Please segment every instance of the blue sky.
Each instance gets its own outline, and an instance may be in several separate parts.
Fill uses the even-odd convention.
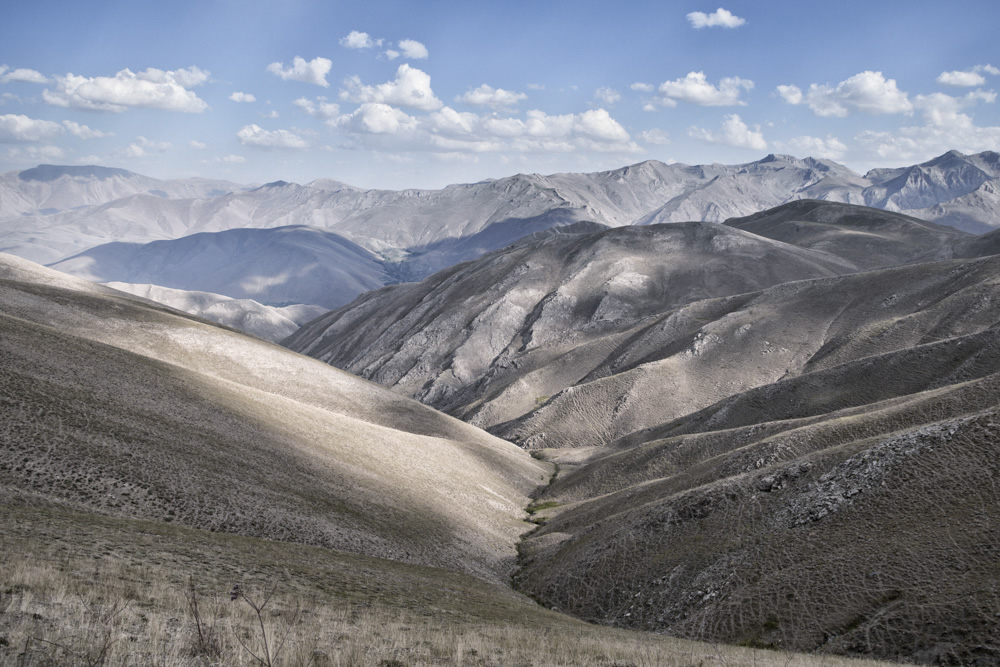
[[[917,163],[946,151],[1000,150],[1000,118],[995,92],[1000,88],[1000,7],[995,0],[790,2],[775,0],[620,2],[573,0],[303,2],[248,0],[58,2],[37,0],[0,9],[0,172],[42,164],[107,164],[162,178],[197,176],[252,182],[330,178],[368,188],[436,187],[523,172],[597,171],[651,159],[692,164],[749,162],[772,152],[833,159],[857,170]]]

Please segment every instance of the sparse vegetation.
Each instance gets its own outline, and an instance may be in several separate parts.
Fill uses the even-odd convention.
[[[28,667],[54,665],[160,665],[166,667],[204,665],[281,666],[489,665],[686,667],[690,665],[782,665],[873,666],[878,663],[698,643],[590,625],[539,607],[505,589],[457,573],[350,555],[324,549],[190,529],[161,523],[90,516],[52,506],[4,505],[0,514],[0,638],[0,663]],[[229,600],[234,580],[241,583],[237,600]]]

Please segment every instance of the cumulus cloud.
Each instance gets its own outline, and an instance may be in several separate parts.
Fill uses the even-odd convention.
[[[417,41],[410,39],[404,39],[399,42],[398,46],[404,56],[410,59],[426,59],[430,56],[425,45]]]
[[[289,131],[281,129],[272,131],[266,130],[255,124],[251,124],[244,127],[237,132],[237,136],[242,144],[246,146],[270,149],[304,149],[309,146],[301,137]]]
[[[598,152],[637,153],[642,150],[631,141],[626,130],[603,109],[590,110],[579,114],[550,115],[538,110],[532,110],[519,117],[460,112],[447,106],[423,116],[410,116],[401,110],[384,103],[366,102],[352,113],[343,115],[330,124],[354,141],[368,147],[388,151],[416,151],[455,155],[488,152],[509,152],[513,153],[594,151]]]
[[[216,162],[222,164],[241,164],[246,162],[246,158],[244,156],[233,154],[223,156],[214,158]]]
[[[662,83],[659,87],[659,91],[664,95],[663,103],[669,106],[674,106],[678,100],[704,106],[721,106],[743,105],[747,104],[739,99],[742,91],[750,91],[754,86],[753,81],[734,77],[722,78],[718,86],[709,83],[704,72],[689,72],[684,78]]]
[[[49,84],[51,80],[35,70],[21,68],[12,70],[6,65],[0,65],[0,83],[21,82],[44,84]]]
[[[748,148],[758,150],[765,150],[768,146],[758,125],[752,129],[743,122],[738,114],[729,114],[724,117],[720,131],[714,132],[703,128],[693,127],[689,129],[688,134],[694,138],[713,143],[717,143],[740,148]]]
[[[35,142],[50,139],[61,134],[64,130],[63,126],[55,122],[31,118],[24,115],[6,114],[0,116],[0,143],[12,143]]]
[[[659,145],[670,144],[669,134],[664,131],[657,128],[654,128],[649,130],[642,132],[637,135],[640,140],[650,144]]]
[[[136,73],[128,69],[121,70],[113,77],[86,77],[70,74],[55,77],[54,91],[47,88],[43,92],[43,99],[48,103],[56,106],[115,112],[122,112],[129,108],[149,108],[170,111],[196,113],[206,110],[209,106],[188,88],[203,84],[209,77],[209,72],[195,67],[169,71],[152,68]]]
[[[233,92],[229,97],[229,99],[235,102],[240,103],[251,103],[256,101],[255,95],[241,92]]]
[[[357,110],[338,119],[336,125],[357,133],[381,135],[385,134],[394,135],[415,130],[417,126],[417,120],[404,112],[387,104],[376,102],[362,103]]]
[[[654,91],[655,87],[651,84],[640,82],[635,83],[631,84],[630,88],[635,91],[650,93]]]
[[[353,49],[364,49],[373,48],[382,44],[383,40],[380,39],[376,40],[372,39],[368,33],[357,31],[352,31],[347,35],[339,40],[340,45],[346,48]]]
[[[803,94],[800,88],[794,85],[779,85],[777,88],[777,92],[785,102],[794,105],[802,104],[803,98]]]
[[[895,132],[865,131],[854,137],[866,150],[882,159],[897,161],[918,161],[954,149],[967,153],[975,153],[987,150],[995,150],[1000,143],[1000,126],[978,126],[967,110],[980,104],[994,104],[997,97],[996,92],[979,90],[957,97],[938,93],[916,96],[913,101],[914,107],[922,112],[924,124],[904,127]]]
[[[161,142],[150,140],[143,136],[138,136],[135,141],[125,148],[124,153],[124,157],[135,158],[145,157],[151,154],[164,153],[173,146],[168,142]]]
[[[407,107],[429,111],[438,109],[445,105],[434,95],[430,85],[430,76],[424,72],[403,63],[397,70],[396,78],[392,81],[374,86],[363,85],[359,77],[355,76],[345,81],[345,89],[340,92],[341,99],[359,103],[377,103]]]
[[[85,125],[73,121],[65,120],[62,124],[70,133],[79,138],[84,139],[104,138],[114,136],[113,133],[95,130]]]
[[[871,114],[909,113],[914,109],[907,93],[898,89],[895,79],[886,79],[882,72],[864,71],[849,78],[833,86],[826,84],[811,84],[808,91],[804,93],[797,86],[789,85],[777,86],[777,92],[788,104],[797,104],[806,103],[817,116],[846,117],[853,110]]]
[[[303,57],[295,56],[291,67],[285,68],[283,62],[275,62],[268,65],[266,70],[278,76],[284,80],[291,80],[328,87],[329,83],[325,79],[332,67],[332,61],[322,57],[317,57],[310,61],[306,61]]]
[[[299,108],[307,115],[325,120],[334,120],[340,117],[340,107],[335,103],[329,103],[325,97],[319,97],[315,102],[306,98],[299,98],[293,101],[293,105]]]
[[[1000,75],[1000,69],[988,64],[984,65],[977,65],[969,70],[959,71],[942,72],[935,80],[939,83],[945,85],[964,87],[970,87],[982,85],[986,84],[986,79],[983,73],[994,75]]]
[[[193,148],[199,150],[203,150],[207,148],[207,144],[196,140],[190,140],[189,145]]]
[[[619,92],[609,87],[601,87],[596,90],[594,96],[598,101],[609,106],[611,106],[621,100],[621,96]]]
[[[726,9],[720,8],[710,14],[697,11],[688,13],[687,18],[691,25],[696,29],[702,29],[708,27],[714,27],[735,28],[745,24],[746,20],[736,16]]]
[[[526,94],[509,91],[499,88],[495,89],[485,83],[477,88],[455,98],[456,101],[477,106],[484,106],[498,109],[513,108],[522,100],[527,98]]]

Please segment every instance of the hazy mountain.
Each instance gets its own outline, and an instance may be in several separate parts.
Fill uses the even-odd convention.
[[[922,209],[963,196],[974,191],[989,180],[1000,177],[1000,153],[988,152],[967,156],[957,151],[950,151],[943,155],[921,164],[894,170],[873,170],[865,176],[874,183],[864,192],[865,202],[869,206],[898,211]]]
[[[357,553],[458,570],[501,582],[511,573],[527,494],[549,476],[546,467],[516,447],[392,392],[279,347],[184,316],[177,312],[7,255],[0,258],[0,358],[4,359],[0,396],[3,409],[0,487],[6,499],[60,504],[72,509],[114,516],[172,521],[189,527],[323,546]]]
[[[671,165],[650,161],[614,170],[589,174],[519,175],[471,184],[453,185],[439,190],[367,191],[332,180],[318,180],[304,186],[279,180],[253,189],[206,181],[156,181],[120,170],[91,167],[44,167],[4,175],[0,184],[0,249],[48,264],[107,242],[139,243],[246,227],[312,226],[344,236],[389,261],[400,262],[397,274],[414,279],[506,245],[522,235],[550,226],[589,220],[609,226],[700,220],[720,222],[799,199],[817,199],[921,212],[960,198],[966,199],[933,215],[944,223],[977,232],[990,225],[994,202],[986,185],[998,176],[996,153],[966,156],[953,151],[927,163],[896,170],[874,170],[864,177],[832,161],[776,155],[740,165]]]
[[[705,171],[711,178],[679,194],[663,205],[639,218],[635,224],[647,224],[693,220],[721,222],[730,217],[743,216],[790,201],[801,199],[819,199],[840,202],[864,204],[861,192],[869,183],[861,176],[834,162],[809,158],[802,160],[789,156],[772,154],[759,161],[730,167],[714,165]]]
[[[277,342],[293,333],[304,324],[326,312],[326,308],[301,304],[282,307],[266,306],[250,299],[237,299],[213,293],[175,289],[149,284],[139,284],[116,282],[109,282],[104,284],[114,289],[151,300],[182,311],[269,341]]]
[[[994,178],[985,182],[973,191],[945,202],[936,203],[928,208],[913,210],[911,213],[925,219],[934,221],[974,233],[982,233],[995,229],[1000,218],[1000,178]]]
[[[240,299],[251,299],[266,305],[309,304],[330,308],[345,304],[363,292],[380,287],[392,280],[382,262],[370,252],[336,234],[309,227],[291,226],[269,229],[237,229],[215,233],[200,233],[168,241],[156,241],[145,244],[115,243],[102,245],[51,265],[60,271],[98,282],[146,283],[185,290],[205,291]]]
[[[0,198],[2,202],[2,217],[25,214],[39,213],[49,215],[69,209],[99,205],[134,195],[147,193],[157,197],[173,199],[211,197],[242,189],[244,187],[225,181],[196,178],[173,180],[161,180],[144,176],[122,169],[97,166],[72,166],[40,165],[23,171],[0,174]]]

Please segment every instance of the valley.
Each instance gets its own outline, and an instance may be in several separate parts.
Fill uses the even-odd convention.
[[[0,609],[0,656],[28,664],[157,662],[163,664],[650,664],[995,664],[999,603],[1000,265],[990,193],[1000,175],[997,153],[951,153],[919,165],[857,174],[831,161],[775,155],[744,165],[667,165],[651,161],[597,174],[524,175],[439,190],[371,191],[332,181],[245,186],[199,179],[163,183],[119,169],[44,166],[0,177],[0,266],[0,548],[7,564]]]

